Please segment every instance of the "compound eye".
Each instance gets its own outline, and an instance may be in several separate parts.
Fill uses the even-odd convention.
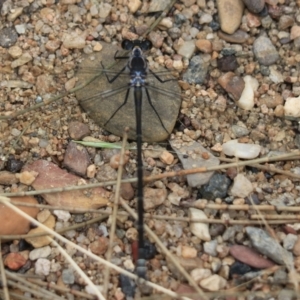
[[[140,45],[140,48],[144,51],[148,50],[152,48],[152,42],[148,40],[143,40]]]
[[[127,39],[126,39],[122,41],[122,45],[121,43],[123,49],[126,50],[132,50],[133,48],[134,43],[131,41]]]

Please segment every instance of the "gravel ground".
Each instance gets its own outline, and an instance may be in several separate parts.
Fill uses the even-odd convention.
[[[151,70],[168,69],[178,80],[182,96],[172,88],[170,96],[178,105],[178,115],[168,115],[168,102],[162,109],[162,120],[175,125],[168,141],[156,143],[160,128],[153,130],[151,119],[143,124],[147,137],[143,152],[145,175],[159,176],[144,187],[147,224],[203,291],[208,292],[207,299],[297,299],[300,242],[298,216],[300,167],[299,163],[300,71],[300,2],[287,0],[235,1],[183,0],[174,4],[156,28],[151,30],[148,36],[154,47],[146,54]],[[134,117],[125,111],[105,126],[106,119],[92,119],[79,105],[95,89],[88,86],[79,94],[70,93],[83,82],[77,72],[90,59],[97,68],[101,59],[106,67],[109,63],[103,53],[110,53],[112,58],[123,39],[136,39],[143,35],[161,15],[161,6],[169,1],[134,1],[26,0],[19,1],[1,0],[0,24],[0,193],[5,196],[12,192],[45,189],[115,180],[120,157],[119,150],[79,146],[70,140],[120,142],[122,129]],[[93,291],[62,256],[54,244],[44,238],[28,239],[2,244],[4,266],[20,275],[37,276],[45,283],[53,283],[57,286],[83,292],[79,294],[48,289],[59,299],[92,299]],[[116,187],[110,185],[97,190],[92,196],[85,192],[59,193],[37,198],[39,203],[55,206],[55,210],[46,208],[28,213],[50,228],[57,230],[88,221],[100,215],[96,208],[111,213]],[[148,280],[180,294],[198,292],[176,269],[169,256],[156,244],[157,252],[152,255],[148,263]],[[62,235],[97,256],[107,259],[111,218],[77,228],[71,228]],[[134,270],[135,241],[137,234],[133,217],[119,216],[111,258],[111,262],[130,271]],[[71,246],[63,246],[77,264],[102,292],[105,278],[104,266]],[[107,299],[130,299],[133,292],[124,289],[131,285],[114,270],[110,272]],[[17,224],[29,227],[1,207],[3,224],[2,235],[27,233],[13,228]],[[130,179],[136,176],[136,154],[134,150],[127,150],[123,178]],[[136,183],[122,184],[121,196],[132,208],[136,208]],[[25,296],[21,298],[11,294],[11,299],[41,299],[41,295],[15,287],[9,282],[9,292]],[[168,177],[162,177],[164,173],[195,168],[215,168],[206,173],[185,175],[173,173]],[[42,103],[64,93],[58,100],[11,119],[9,116]],[[99,115],[103,109],[95,99],[93,109]],[[85,213],[73,213],[74,208],[83,208]],[[257,157],[265,161],[244,162]],[[270,159],[280,155],[291,155],[287,158]],[[240,165],[223,166],[231,161]],[[254,204],[260,206],[259,210],[248,207]],[[198,294],[192,299],[206,299]],[[263,221],[272,218],[267,227]],[[142,297],[137,288],[136,298]],[[190,221],[201,218],[200,223]],[[173,294],[166,299],[176,298]]]

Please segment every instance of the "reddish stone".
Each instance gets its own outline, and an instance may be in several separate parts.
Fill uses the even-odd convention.
[[[99,255],[104,255],[108,248],[109,240],[105,237],[99,237],[99,238],[90,244],[90,248],[92,252],[93,253]]]
[[[10,269],[15,271],[20,269],[20,268],[24,266],[27,261],[20,253],[9,253],[6,257],[4,261],[4,265],[6,266]]]
[[[289,234],[289,233],[297,235],[297,231],[295,229],[288,225],[286,225],[283,227],[283,231],[287,234]]]
[[[258,253],[254,250],[245,246],[239,245],[235,245],[231,247],[230,248],[230,253],[233,257],[242,262],[248,265],[253,267],[262,269],[269,268],[275,265],[275,263],[268,259],[264,258]]]
[[[51,205],[62,206],[71,210],[75,208],[87,209],[91,208],[96,209],[106,205],[111,193],[100,187],[86,190],[76,190],[47,194],[42,194],[43,198]],[[44,160],[38,160],[33,163],[25,167],[25,170],[38,172],[38,176],[32,185],[35,190],[54,188],[61,188],[76,185],[81,181],[81,178],[67,172],[51,162]]]
[[[1,222],[0,231],[0,235],[4,235],[25,234],[29,232],[30,226],[30,221],[21,216],[17,213],[3,204],[0,204],[0,218]],[[35,218],[39,211],[39,208],[22,206],[16,206],[21,210],[30,216]],[[26,197],[15,197],[10,199],[13,201],[21,202],[25,203],[32,204],[38,204],[37,200],[34,197],[28,196]]]

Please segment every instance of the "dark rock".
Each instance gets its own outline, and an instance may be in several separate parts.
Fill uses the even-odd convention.
[[[208,63],[199,55],[195,55],[190,61],[189,67],[183,75],[183,80],[191,84],[200,84],[204,83],[205,80],[207,75],[208,69]]]
[[[28,243],[27,243],[25,239],[20,239],[18,246],[19,249],[18,249],[20,252],[25,250],[32,249],[32,246]]]
[[[90,131],[88,125],[77,121],[75,121],[69,123],[68,130],[70,137],[75,140],[80,140],[90,134]]]
[[[18,38],[18,35],[14,28],[8,27],[7,27],[0,30],[0,46],[4,48],[8,48],[14,45],[16,42]]]
[[[217,60],[217,67],[223,72],[233,71],[237,69],[239,66],[236,57],[233,55],[229,55],[231,56],[225,56]]]
[[[213,20],[213,22],[212,20],[209,24],[209,26],[214,32],[219,30],[220,28],[220,23]]]
[[[129,139],[136,140],[136,128],[135,107],[133,93],[133,89],[130,89],[127,103],[119,110],[124,102],[130,77],[122,74],[111,84],[104,75],[99,75],[98,78],[85,87],[76,92],[76,96],[81,106],[97,124],[106,130],[118,136],[123,136],[125,127],[129,127],[128,135]],[[142,129],[143,141],[147,141],[152,142],[165,140],[172,131],[175,125],[181,103],[180,88],[176,80],[172,80],[161,84],[155,77],[149,74],[147,77],[148,86],[152,86],[148,90],[152,103],[160,117],[159,119],[149,102],[144,89],[142,95]],[[79,79],[77,84],[79,85],[88,80],[93,76],[100,73],[102,68],[99,62],[103,61],[104,67],[115,64],[110,70],[109,78],[113,78],[111,72],[117,72],[121,70],[127,62],[122,59],[117,62],[114,59],[114,54],[119,48],[110,44],[102,43],[103,47],[102,51],[85,56],[76,75]],[[156,89],[157,85],[169,93],[163,93]],[[166,69],[163,68],[155,70],[155,73]],[[163,80],[170,75],[164,73]],[[116,89],[124,87],[121,91]],[[161,119],[164,126],[163,128],[160,119]],[[106,90],[109,92],[103,94]],[[116,115],[113,114],[117,111]]]
[[[235,275],[243,275],[249,272],[251,272],[255,270],[248,265],[238,261],[234,263],[230,266],[230,277],[233,277]]]
[[[19,172],[22,168],[24,164],[22,161],[16,159],[12,156],[9,156],[8,160],[6,164],[6,169],[11,172],[14,173],[15,173]]]
[[[265,5],[265,1],[263,0],[243,0],[243,1],[245,5],[248,9],[251,12],[256,14],[261,12],[264,9]]]
[[[187,20],[185,16],[179,13],[177,14],[175,14],[174,17],[174,25],[179,26],[180,26]]]
[[[211,178],[208,184],[201,186],[201,187],[198,191],[197,199],[198,198],[202,198],[210,200],[214,200],[217,198],[222,198],[226,197],[229,186],[231,184],[231,180],[225,175],[220,174],[216,173]]]
[[[78,175],[85,176],[87,168],[91,163],[87,150],[84,147],[73,142],[70,142],[66,150],[63,163],[66,167],[67,168]]]
[[[263,9],[259,14],[258,12],[258,16],[262,17],[263,18],[267,16],[268,16],[269,12],[268,9],[269,8],[265,5]]]

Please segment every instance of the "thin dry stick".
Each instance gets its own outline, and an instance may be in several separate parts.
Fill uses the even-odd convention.
[[[260,163],[264,163],[268,162],[284,160],[288,158],[292,158],[296,157],[300,155],[300,151],[295,152],[286,154],[272,157],[266,157],[247,161],[243,161],[215,166],[206,168],[207,167],[196,168],[185,170],[166,172],[162,174],[154,175],[146,177],[145,176],[143,180],[146,182],[154,181],[169,177],[190,175],[188,174],[202,173],[224,169],[234,167],[232,168],[237,168],[241,166],[250,165]],[[35,191],[25,192],[8,193],[4,193],[0,194],[0,196],[9,197],[14,197],[36,195],[51,193],[63,192],[65,191],[86,189],[111,185],[115,185],[117,181],[108,181],[100,183],[83,185],[77,186],[73,186],[51,189],[47,189]],[[132,178],[130,179],[125,179],[120,182],[124,183],[131,182],[136,182],[138,178]],[[300,175],[291,173],[290,176],[296,178],[300,178]]]
[[[300,206],[291,207],[287,206],[263,205],[258,205],[240,204],[234,205],[236,204],[219,204],[203,203],[193,202],[191,203],[187,202],[183,202],[180,204],[184,207],[192,207],[202,209],[230,210],[243,210],[248,211],[252,209],[258,209],[261,211],[294,212],[300,212]],[[69,208],[58,206],[53,206],[37,204],[27,203],[11,200],[11,203],[17,206],[34,207],[52,210],[69,210]],[[92,213],[96,213],[105,215],[109,215],[112,213],[102,209],[72,209],[72,212],[77,213],[85,213],[89,212]],[[88,225],[95,221],[90,220],[79,224],[80,225],[73,225],[76,227],[67,227],[73,229],[78,226],[82,227],[84,224]],[[129,215],[124,211],[118,213],[118,215]],[[67,231],[68,229],[62,228],[59,232]],[[101,218],[106,218],[103,216],[99,217],[99,221],[101,221]]]
[[[65,238],[61,236],[46,226],[40,223],[36,220],[30,216],[25,213],[21,210],[10,203],[9,198],[4,197],[0,196],[0,202],[7,206],[16,212],[23,217],[30,221],[35,225],[38,226],[44,230],[49,234],[56,238],[62,242],[68,244],[93,259],[101,263],[106,266],[109,266],[115,270],[125,275],[134,280],[137,280],[138,278],[137,276],[113,264],[98,256],[97,256],[83,248],[79,246]],[[176,293],[169,290],[151,282],[139,278],[140,281],[148,285],[152,288],[158,291],[166,294],[174,298],[182,299],[182,297]]]
[[[2,285],[4,297],[4,300],[9,300],[10,298],[7,283],[6,274],[5,276],[4,266],[2,258],[2,256],[1,254],[0,261],[0,268]],[[0,240],[0,253],[2,253],[1,244],[1,237]]]
[[[267,220],[286,220],[284,221],[293,220],[300,220],[300,216],[298,215],[278,215],[272,214],[270,215],[263,215],[263,217]],[[258,214],[259,215],[251,215],[251,219],[258,219],[262,217]]]
[[[271,165],[263,165],[255,164],[250,166],[252,166],[252,167],[269,172],[280,174],[290,177],[297,178],[299,179],[299,175],[291,172],[279,169]],[[223,158],[220,158],[219,157],[220,161],[227,162],[235,162],[233,161],[235,160],[222,157]],[[293,159],[293,160],[300,159],[300,157],[296,156]]]
[[[44,295],[44,291],[38,291],[17,283],[15,281],[9,280],[8,281],[9,286],[13,287],[17,289],[19,289],[25,292],[27,292],[36,296],[42,299],[46,299],[53,300],[51,299],[58,300],[62,300],[64,299],[55,295],[50,296],[45,294]]]
[[[204,299],[208,299],[197,284],[193,279],[178,262],[175,257],[174,257],[160,240],[150,228],[145,224],[144,223],[144,228],[147,233],[155,242],[163,252],[171,261],[180,272],[187,280],[191,286],[193,286],[199,295]],[[138,217],[137,215],[128,205],[124,200],[120,199],[120,202],[124,209],[125,209],[136,221]]]
[[[59,291],[61,293],[71,294],[76,296],[80,298],[81,299],[85,298],[87,299],[94,300],[95,298],[95,297],[89,294],[72,289],[58,286],[54,283],[43,282],[43,281],[30,278],[27,279],[27,280],[38,285],[51,288],[52,289]]]
[[[283,211],[298,212],[300,211],[300,207],[277,206],[273,205],[253,205],[243,204],[239,205],[219,204],[209,204],[196,202],[192,203],[188,203],[184,202],[184,206],[197,208],[202,209],[206,209],[206,208],[210,209],[225,210],[243,210],[248,211],[252,209],[255,210],[259,209],[261,211],[275,211],[279,212]]]
[[[64,299],[47,290],[39,287],[39,286],[27,281],[17,274],[7,271],[5,271],[6,274],[8,278],[12,279],[21,283],[20,288],[21,289],[25,286],[31,290],[33,290],[39,293],[40,294],[44,295],[44,297],[46,296],[50,299],[56,299],[60,300]]]
[[[10,296],[13,297],[14,300],[18,300],[16,299],[23,300],[28,300],[28,297],[23,296],[17,293],[11,292],[10,291]],[[2,300],[1,296],[5,295],[1,292],[1,289],[0,291],[0,300],[1,298]]]
[[[199,218],[192,219],[189,217],[173,217],[169,216],[151,215],[149,216],[145,215],[145,219],[162,220],[176,221],[180,221],[192,223],[197,223],[197,222],[201,223],[210,224],[223,224],[227,226],[230,225],[261,225],[261,221],[257,220],[234,220],[230,219],[226,220],[214,219],[203,219]],[[49,234],[46,232],[42,232],[37,234],[17,235],[1,235],[2,240],[9,241],[9,240],[24,239],[40,236],[44,236]],[[279,225],[288,223],[290,224],[295,223],[299,223],[299,218],[295,218],[293,219],[273,220],[269,220],[266,224],[273,225]],[[56,231],[59,233],[82,227],[84,225],[80,224],[78,226],[74,225],[67,228],[64,228]],[[97,223],[99,218],[94,219],[90,220],[90,224]],[[118,213],[121,216],[125,216],[124,212],[123,214]],[[128,216],[128,214],[125,215]]]
[[[128,130],[126,127],[123,137],[122,147],[121,149],[120,158],[117,177],[117,182],[116,186],[115,197],[113,205],[112,220],[110,231],[109,245],[107,253],[107,257],[106,257],[108,261],[111,261],[115,232],[116,228],[116,224],[118,208],[120,195],[121,186],[121,182],[123,170],[124,162],[125,149],[127,140],[127,134]],[[110,268],[106,267],[104,277],[104,283],[103,294],[107,297],[108,286],[110,273]]]

